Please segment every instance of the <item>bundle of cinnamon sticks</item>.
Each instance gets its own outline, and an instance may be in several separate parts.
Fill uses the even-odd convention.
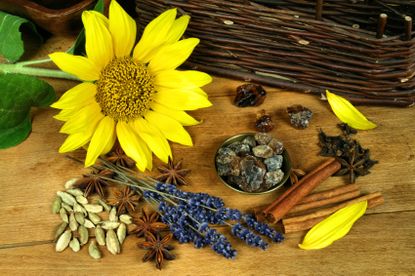
[[[340,164],[336,159],[330,158],[304,177],[263,210],[263,212],[269,221],[276,222],[281,221],[285,232],[286,233],[294,232],[309,229],[336,211],[349,205],[366,200],[368,201],[368,208],[372,208],[383,203],[384,199],[380,192],[362,195],[360,189],[356,184],[346,185],[316,193],[310,194],[319,184],[339,170]]]

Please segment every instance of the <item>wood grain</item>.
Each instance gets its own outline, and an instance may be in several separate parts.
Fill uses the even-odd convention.
[[[216,275],[226,273],[249,275],[302,274],[414,274],[413,252],[415,243],[415,139],[414,108],[400,109],[377,107],[358,107],[368,118],[378,124],[378,128],[370,131],[360,131],[356,137],[364,147],[370,148],[373,158],[380,162],[372,168],[372,174],[356,179],[363,192],[381,191],[385,198],[385,204],[375,208],[359,220],[347,236],[326,249],[318,251],[302,251],[296,247],[304,233],[288,235],[283,245],[275,245],[265,252],[250,248],[231,238],[239,254],[235,261],[225,260],[207,249],[198,250],[189,245],[178,245],[175,252],[178,256],[177,260],[168,264],[162,273],[166,275]],[[151,264],[141,263],[142,251],[136,250],[134,238],[129,237],[121,255],[111,256],[105,252],[103,260],[95,261],[88,257],[86,247],[78,255],[68,250],[60,254],[55,253],[52,244],[42,244],[52,239],[53,231],[59,220],[56,215],[51,214],[50,205],[55,194],[68,179],[80,176],[83,171],[82,167],[56,151],[66,137],[58,131],[62,124],[51,117],[58,112],[52,109],[35,109],[33,113],[33,131],[28,139],[16,147],[0,151],[0,185],[1,189],[0,210],[0,274],[101,274],[161,274]],[[320,128],[330,135],[336,135],[340,132],[336,127],[338,120],[331,111],[327,103],[314,96],[269,88],[265,102],[260,107],[238,108],[232,105],[235,88],[242,83],[224,79],[217,78],[206,89],[214,106],[190,113],[195,117],[204,121],[201,125],[186,128],[194,139],[194,148],[172,144],[175,159],[184,158],[184,165],[192,170],[189,178],[191,183],[185,190],[205,192],[222,197],[229,207],[245,209],[270,203],[282,191],[260,196],[250,196],[237,193],[223,185],[215,174],[213,161],[216,149],[228,137],[238,133],[256,131],[253,127],[256,112],[264,108],[271,114],[276,126],[272,133],[284,142],[295,167],[309,171],[324,159],[318,155],[317,135]],[[308,129],[302,130],[291,128],[284,108],[293,104],[301,104],[311,109],[315,114]],[[54,37],[29,58],[44,57],[48,52],[66,49],[71,38]],[[322,190],[347,183],[347,178],[333,177],[323,183],[317,190]],[[58,80],[51,80],[59,94],[73,86],[74,82]],[[82,151],[75,153],[81,156]]]

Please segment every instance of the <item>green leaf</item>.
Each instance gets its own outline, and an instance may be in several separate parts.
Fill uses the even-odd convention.
[[[17,62],[24,52],[24,46],[23,41],[21,37],[21,33],[20,28],[22,24],[27,24],[40,39],[43,39],[38,33],[34,24],[26,19],[16,16],[0,11],[0,38],[1,36],[0,45],[0,55],[2,55],[11,62]]]
[[[76,55],[85,55],[85,31],[86,30],[82,29],[76,39],[74,43],[71,47],[67,52],[68,53]],[[98,11],[96,12],[104,13],[104,0],[98,0],[93,10]]]
[[[36,77],[18,74],[0,74],[0,149],[2,149],[14,146],[22,142],[29,134],[31,130],[31,125],[30,110],[32,106],[41,107],[46,107],[56,100],[56,95],[52,86]]]

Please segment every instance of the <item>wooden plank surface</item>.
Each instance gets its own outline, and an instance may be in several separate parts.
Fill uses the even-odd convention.
[[[168,263],[162,273],[168,275],[215,275],[227,273],[248,275],[355,274],[415,274],[414,253],[415,239],[415,139],[414,108],[401,109],[378,107],[358,107],[366,116],[379,125],[375,130],[359,132],[356,137],[363,146],[371,149],[372,157],[379,161],[370,174],[357,180],[362,190],[369,192],[381,191],[385,198],[385,204],[369,211],[367,215],[360,219],[346,237],[323,250],[315,251],[302,251],[295,246],[301,241],[304,233],[290,234],[282,245],[274,245],[267,251],[252,249],[231,238],[238,252],[237,260],[230,261],[216,255],[209,249],[198,250],[189,245],[177,245],[175,252],[179,258],[175,261]],[[61,123],[51,117],[58,112],[52,109],[33,110],[33,130],[29,138],[17,147],[0,151],[0,184],[2,195],[0,201],[0,273],[4,274],[102,274],[159,274],[152,264],[140,263],[143,252],[136,249],[134,237],[129,237],[120,256],[111,256],[105,251],[103,260],[95,261],[88,256],[86,248],[77,254],[67,250],[62,253],[55,253],[51,241],[55,227],[59,222],[58,216],[50,213],[50,204],[57,190],[61,190],[65,181],[81,175],[84,168],[56,152],[66,136],[58,133]],[[204,120],[202,124],[187,128],[194,140],[194,148],[173,144],[174,158],[184,158],[184,165],[192,170],[190,177],[191,185],[184,190],[205,192],[222,197],[228,206],[243,210],[272,201],[280,192],[258,196],[241,195],[224,186],[215,175],[213,159],[216,150],[223,140],[237,133],[252,132],[256,112],[263,108],[271,113],[276,126],[272,134],[284,141],[295,167],[310,170],[323,159],[318,156],[317,134],[320,128],[330,135],[338,134],[337,119],[330,110],[328,104],[311,95],[268,89],[268,96],[260,108],[238,108],[232,105],[235,88],[242,83],[225,79],[215,78],[214,82],[206,88],[212,102],[213,107],[192,112],[195,117]],[[301,104],[310,108],[314,114],[310,127],[304,130],[292,129],[284,109],[291,104]],[[52,38],[29,58],[42,57],[54,50],[65,50],[71,38]],[[75,82],[51,80],[59,94],[73,86]],[[323,189],[345,183],[346,179],[332,177],[317,189]]]

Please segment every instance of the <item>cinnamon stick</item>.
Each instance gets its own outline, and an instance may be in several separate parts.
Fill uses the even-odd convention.
[[[311,228],[318,223],[326,218],[330,215],[336,211],[334,211],[330,213],[323,216],[311,218],[306,220],[297,222],[293,222],[287,221],[287,219],[283,220],[282,219],[283,228],[285,233],[289,233],[306,230]],[[368,200],[368,208],[372,208],[377,206],[383,204],[384,200],[384,199],[382,195],[374,197]]]
[[[341,166],[339,162],[333,158],[332,158],[322,163],[318,168],[314,170],[303,178],[297,183],[289,189],[281,196],[274,202],[269,205],[264,211],[264,212],[270,220],[274,222],[278,221],[285,215],[300,201],[315,188],[322,182],[330,176],[339,170]]]
[[[327,199],[338,195],[358,190],[359,188],[357,184],[348,184],[341,186],[315,193],[309,195],[304,198],[300,203],[301,204]]]
[[[293,213],[307,210],[324,206],[335,203],[346,201],[346,200],[358,197],[360,195],[360,191],[358,190],[354,190],[356,191],[353,191],[334,196],[329,198],[306,203],[302,204],[299,204],[293,207],[289,212],[289,213]]]

